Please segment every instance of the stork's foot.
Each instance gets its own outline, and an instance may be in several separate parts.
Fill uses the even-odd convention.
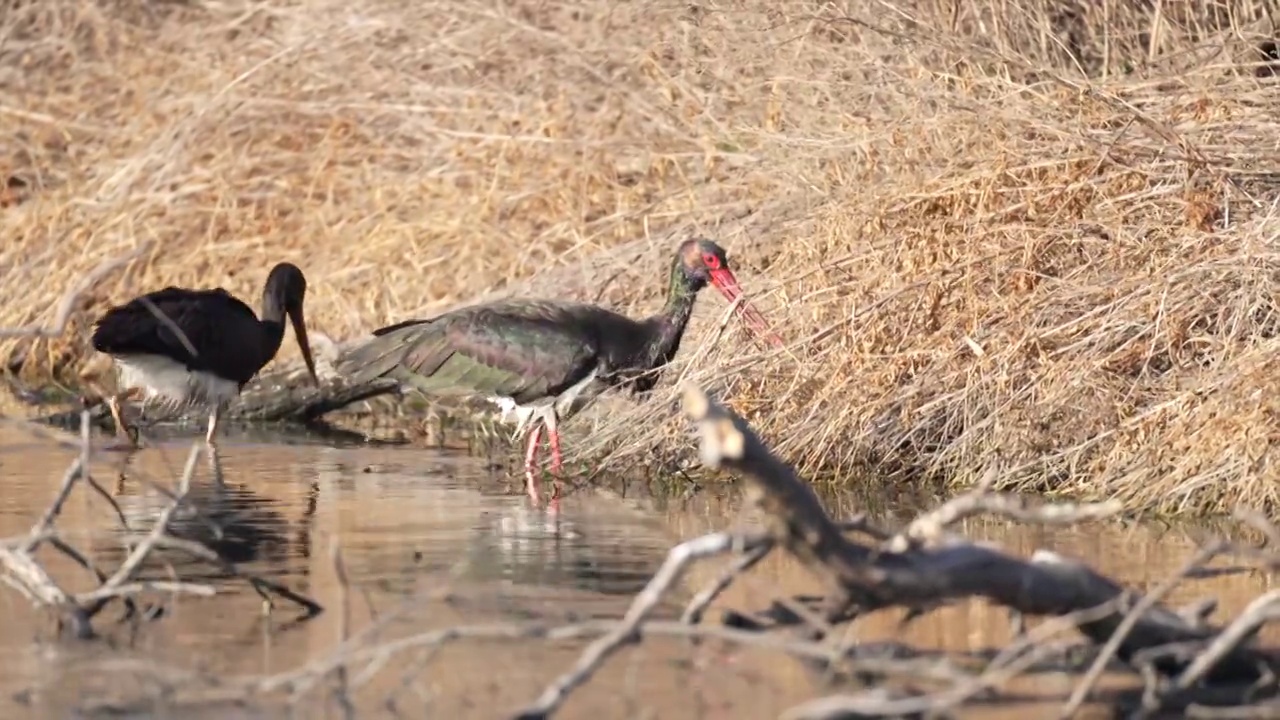
[[[111,395],[106,397],[106,402],[115,426],[115,434],[121,441],[114,444],[108,445],[105,449],[109,451],[132,451],[140,448],[140,433],[136,427],[124,421],[120,395]]]
[[[541,496],[538,488],[541,472],[537,462],[540,441],[544,429],[542,425],[536,425],[528,433],[525,461],[526,489],[534,508],[542,506]],[[548,433],[552,455],[551,470],[554,479],[553,492],[547,510],[556,514],[559,509],[559,501],[562,491],[562,486],[559,477],[562,471],[562,462],[559,437],[557,430],[551,428]]]
[[[543,428],[539,425],[534,427],[529,433],[527,441],[525,461],[526,490],[534,506],[539,506],[541,501],[538,489],[539,477],[537,457]]]
[[[526,491],[535,508],[541,504],[541,495],[539,491],[540,479],[540,471],[536,464],[527,464],[525,469]]]
[[[115,441],[104,446],[102,450],[110,452],[133,452],[141,449],[141,441],[139,429],[131,425],[125,425],[123,428],[117,427],[116,437]]]
[[[526,471],[526,483],[527,493],[534,508],[543,507],[542,496],[539,490],[540,478],[541,473],[534,471]],[[552,491],[545,508],[552,513],[558,512],[560,503],[561,489],[560,483],[557,479],[553,484]]]
[[[111,492],[112,497],[121,495],[124,491],[126,486],[128,475],[128,468],[134,457],[134,452],[129,452],[125,456],[116,475]],[[119,448],[127,451],[128,447]]]
[[[211,451],[215,448],[220,426],[220,422],[222,411],[222,406],[217,406],[210,412],[205,440],[207,446]]]
[[[223,475],[218,446],[215,442],[207,445],[206,459],[210,472],[215,484],[219,488],[225,487],[225,480]]]

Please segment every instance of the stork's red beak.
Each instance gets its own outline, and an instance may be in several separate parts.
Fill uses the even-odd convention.
[[[764,338],[775,347],[782,347],[784,343],[781,337],[769,331],[767,322],[757,309],[743,297],[735,312],[756,335]],[[730,303],[734,302],[743,294],[735,276],[732,271],[726,268],[709,270],[711,283],[719,290]]]

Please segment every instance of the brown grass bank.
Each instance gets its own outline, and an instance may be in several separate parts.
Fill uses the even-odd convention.
[[[125,2],[5,0],[0,25],[0,168],[3,178],[0,325],[47,321],[66,288],[105,259],[145,246],[146,255],[92,286],[60,339],[0,343],[0,357],[29,380],[84,371],[88,322],[107,304],[167,283],[219,285],[255,297],[271,262],[292,259],[312,278],[307,317],[333,338],[489,295],[532,291],[604,301],[636,313],[653,306],[673,237],[693,229],[718,236],[738,260],[741,277],[792,341],[789,351],[760,355],[733,329],[715,344],[717,303],[706,301],[674,371],[717,385],[803,473],[846,482],[898,482],[923,478],[965,486],[997,463],[1003,487],[1123,499],[1132,509],[1218,510],[1240,502],[1276,506],[1276,332],[1280,87],[1260,63],[1278,3],[1106,2],[648,3],[562,2]],[[618,406],[577,450],[632,462],[655,453],[664,434],[684,432],[668,396],[638,407]]]

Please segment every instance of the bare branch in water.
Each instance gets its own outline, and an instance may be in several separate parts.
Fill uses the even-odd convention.
[[[683,618],[696,623],[707,605],[741,573],[746,571],[777,546],[784,549],[824,580],[828,588],[819,621],[800,617],[809,629],[880,609],[902,607],[917,614],[946,603],[980,596],[1024,615],[1054,616],[1056,632],[1073,627],[1102,648],[1064,710],[1072,713],[1088,694],[1100,671],[1113,657],[1130,658],[1143,651],[1183,643],[1209,643],[1209,649],[1182,666],[1177,688],[1184,689],[1205,678],[1209,667],[1218,667],[1227,682],[1257,681],[1259,665],[1278,660],[1275,656],[1243,648],[1243,640],[1275,611],[1269,601],[1224,631],[1188,621],[1158,604],[1166,592],[1225,548],[1211,545],[1152,593],[1140,597],[1088,567],[1043,550],[1026,561],[945,533],[945,529],[964,518],[986,513],[1026,522],[1072,524],[1104,518],[1120,511],[1118,503],[1033,505],[1022,498],[992,492],[985,484],[915,519],[898,535],[890,537],[860,528],[882,543],[878,548],[857,543],[844,535],[845,528],[830,518],[809,486],[764,446],[745,421],[693,386],[686,389],[683,409],[698,428],[703,463],[738,471],[745,477],[748,500],[764,512],[766,531],[738,541],[729,533],[706,536],[678,545],[616,629],[587,648],[573,668],[550,685],[538,700],[515,717],[523,720],[548,717],[619,648],[640,638],[649,612],[693,560],[736,551],[738,555],[723,574],[689,604]],[[788,718],[912,715],[943,711],[1014,678],[1044,656],[1047,646],[1040,643],[991,663],[981,675],[935,693],[910,693],[884,688],[853,696],[836,696],[815,701],[789,711]]]
[[[554,677],[528,706],[512,714],[521,720],[551,717],[621,649],[656,636],[708,640],[781,653],[844,681],[830,694],[793,707],[782,716],[793,719],[940,715],[1000,695],[1015,678],[1057,663],[1077,676],[1073,691],[1061,697],[1063,716],[1071,715],[1094,694],[1102,671],[1123,663],[1146,682],[1145,690],[1121,700],[1149,712],[1168,711],[1205,715],[1195,703],[1230,704],[1234,713],[1264,712],[1274,697],[1271,682],[1280,667],[1278,655],[1252,646],[1260,627],[1280,616],[1280,595],[1267,592],[1224,628],[1206,622],[1212,602],[1176,612],[1161,605],[1165,595],[1220,554],[1244,554],[1269,567],[1276,565],[1276,548],[1243,548],[1212,542],[1152,590],[1141,594],[1076,561],[1042,549],[1025,559],[988,545],[977,545],[951,530],[960,520],[985,513],[1028,523],[1077,524],[1108,517],[1121,509],[1115,504],[1038,503],[993,491],[987,483],[922,514],[900,528],[880,528],[861,515],[842,523],[830,517],[809,485],[767,448],[743,419],[693,386],[685,393],[684,410],[697,429],[703,462],[741,474],[748,501],[761,511],[763,529],[731,529],[678,544],[621,618],[569,624],[521,623],[457,626],[400,637],[381,637],[374,627],[353,632],[347,619],[350,589],[337,543],[329,551],[342,594],[341,640],[329,656],[275,675],[240,678],[188,676],[165,692],[184,694],[191,702],[262,701],[284,692],[293,702],[316,687],[336,687],[325,700],[339,703],[347,716],[356,716],[357,691],[387,667],[426,673],[432,650],[462,642],[588,642],[574,663]],[[982,598],[1009,609],[1014,615],[1046,618],[990,657],[898,647],[892,654],[867,644],[843,644],[841,624],[884,609],[906,609],[908,621],[943,605]],[[123,597],[142,592],[206,592],[201,585],[147,583],[134,579],[135,558],[160,547],[176,548],[225,566],[210,549],[155,529],[135,536],[138,545],[109,578],[99,573],[100,590],[69,597],[19,550],[56,539],[56,510],[76,482],[85,461],[71,468],[52,508],[26,535],[1,546],[8,560],[3,578],[38,602],[87,612],[104,596]],[[705,622],[704,614],[726,589],[773,552],[795,558],[821,582],[822,592],[815,597],[774,596],[769,607],[751,612],[727,610],[722,626]],[[685,604],[679,622],[655,618],[655,611],[696,561],[724,556],[727,564]],[[263,593],[281,595],[310,608],[309,601],[260,577],[239,573]],[[1276,544],[1280,535],[1265,517],[1242,510],[1236,515]],[[392,658],[415,652],[428,657],[420,662],[395,664]],[[187,492],[186,480],[170,498],[170,516]],[[175,677],[171,669],[155,669],[156,676]]]
[[[665,594],[680,578],[693,561],[727,553],[740,545],[739,538],[733,534],[721,533],[699,537],[678,545],[669,552],[666,560],[653,578],[635,599],[623,620],[617,627],[588,647],[573,669],[559,678],[547,688],[534,704],[516,716],[522,720],[547,717],[557,709],[574,689],[585,682],[602,666],[605,661],[624,645],[638,641],[640,637],[638,629]]]
[[[147,534],[125,536],[132,549],[110,576],[92,564],[84,553],[59,535],[57,523],[65,504],[80,482],[107,498],[125,530],[129,529],[122,512],[114,500],[93,478],[89,471],[91,456],[89,411],[82,412],[79,452],[64,475],[55,497],[26,535],[0,543],[0,580],[20,592],[36,605],[47,607],[58,613],[59,623],[75,637],[84,639],[95,637],[92,620],[114,600],[122,601],[131,615],[135,609],[133,596],[149,593],[209,597],[217,593],[213,586],[183,582],[179,579],[168,581],[143,581],[135,579],[141,568],[158,549],[175,548],[214,564],[230,576],[243,578],[268,600],[273,595],[287,599],[303,607],[308,618],[323,610],[317,603],[283,586],[242,570],[202,543],[175,537],[169,534],[170,523],[179,509],[192,510],[189,505],[184,507],[202,452],[217,452],[200,441],[193,443],[175,492],[166,492],[168,502]],[[45,543],[94,575],[98,585],[95,589],[75,594],[67,593],[35,558],[36,551]]]

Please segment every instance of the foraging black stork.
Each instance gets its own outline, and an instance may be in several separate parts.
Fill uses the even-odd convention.
[[[666,305],[661,312],[638,321],[599,306],[548,300],[507,300],[461,308],[431,319],[411,320],[375,330],[373,339],[347,352],[338,364],[338,372],[360,383],[387,376],[429,395],[484,398],[501,408],[504,422],[516,417],[515,437],[529,427],[525,464],[528,493],[536,505],[539,501],[533,472],[544,426],[549,435],[553,474],[562,470],[558,423],[583,407],[594,396],[610,386],[623,386],[638,394],[652,389],[662,368],[676,355],[698,292],[710,282],[732,303],[742,294],[723,248],[707,238],[692,238],[679,245],[670,272]],[[735,310],[755,333],[765,333],[764,318],[743,299]],[[775,334],[766,335],[779,347],[783,341]]]
[[[284,318],[288,314],[310,376],[318,384],[302,310],[307,283],[301,269],[290,263],[278,263],[271,271],[264,286],[261,319],[247,305],[222,288],[195,290],[170,286],[138,297],[108,310],[97,322],[92,337],[93,349],[112,356],[119,372],[118,392],[107,399],[118,433],[124,433],[135,447],[138,441],[136,429],[124,425],[119,400],[142,390],[147,400],[158,398],[172,407],[200,405],[211,409],[206,441],[213,444],[221,414],[244,386],[276,355],[284,337]]]

